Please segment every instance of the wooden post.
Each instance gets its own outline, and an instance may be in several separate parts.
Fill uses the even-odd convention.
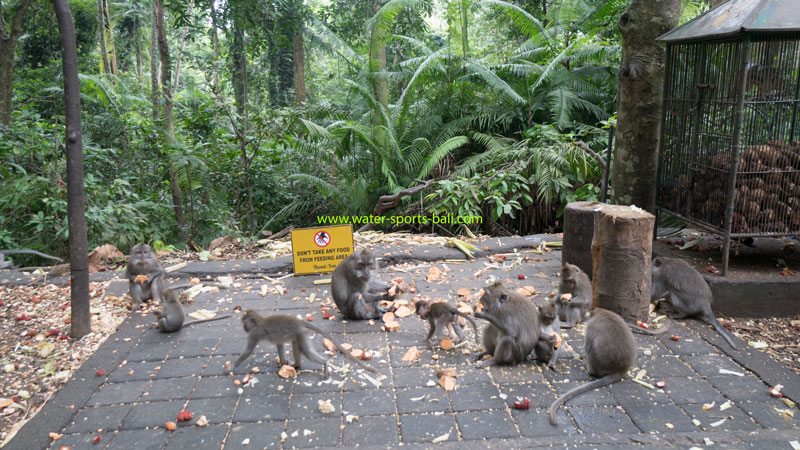
[[[628,322],[647,321],[652,286],[651,273],[652,234],[655,216],[639,208],[616,205],[602,205],[594,216],[594,236],[592,246],[593,270],[593,307],[600,307],[617,313]]]
[[[592,255],[591,251],[594,229],[594,208],[602,207],[603,203],[582,201],[569,203],[564,209],[564,220],[562,253],[562,264],[569,263],[577,266],[591,278],[593,273]]]

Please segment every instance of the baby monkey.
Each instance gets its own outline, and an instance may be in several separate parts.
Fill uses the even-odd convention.
[[[558,315],[558,306],[555,299],[551,299],[539,308],[539,314],[540,328],[539,339],[534,349],[533,355],[535,360],[546,363],[547,369],[556,370],[555,365],[561,353],[562,345],[562,339],[560,335],[560,331],[562,324]]]
[[[196,320],[184,323],[185,318],[185,314],[177,295],[176,291],[188,287],[194,286],[197,284],[179,284],[181,285],[172,286],[162,291],[162,303],[160,308],[153,311],[157,318],[158,327],[161,332],[168,333],[176,332],[186,326],[229,318],[231,315],[229,314],[202,320]]]
[[[430,339],[435,333],[439,342],[443,337],[445,328],[449,329],[452,337],[454,333],[459,337],[459,342],[463,342],[466,339],[459,324],[458,317],[462,317],[471,323],[475,334],[476,343],[478,339],[478,332],[477,327],[473,319],[446,302],[420,301],[416,303],[416,311],[420,318],[429,322],[429,331],[424,341],[430,345]]]
[[[307,329],[321,335],[331,341],[337,350],[364,369],[373,373],[377,371],[353,356],[332,339],[329,334],[305,321],[289,315],[280,315],[262,316],[254,310],[246,310],[242,318],[243,327],[247,335],[247,347],[236,361],[230,372],[234,370],[252,354],[257,344],[262,340],[266,340],[276,345],[281,366],[288,364],[284,354],[284,344],[291,343],[294,357],[294,367],[299,370],[301,366],[302,355],[313,361],[324,366],[324,372],[321,378],[326,379],[329,375],[328,361],[316,352],[311,346],[306,330]]]

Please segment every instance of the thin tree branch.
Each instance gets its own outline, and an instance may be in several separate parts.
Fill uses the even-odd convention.
[[[385,195],[380,197],[373,211],[373,216],[380,216],[382,212],[398,205],[401,198],[406,196],[415,194],[427,188],[435,180],[431,179],[426,181],[416,180],[415,181],[422,184],[406,189],[392,195]],[[362,232],[370,229],[375,225],[372,223],[368,223],[358,229],[357,232]]]
[[[603,160],[602,156],[592,150],[585,142],[581,141],[575,141],[574,144],[583,150],[595,159],[599,164],[601,168],[605,171],[606,167],[605,161]]]

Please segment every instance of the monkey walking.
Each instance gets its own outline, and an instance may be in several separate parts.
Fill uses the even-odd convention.
[[[514,364],[524,361],[533,350],[537,343],[540,335],[539,320],[539,312],[534,304],[515,292],[510,291],[498,281],[486,288],[484,294],[480,299],[480,303],[483,307],[483,311],[475,313],[475,317],[490,321],[483,335],[483,344],[485,351],[477,355],[476,359],[480,359],[487,354],[492,355],[491,359],[479,362],[476,367],[482,367],[500,364]]]
[[[134,302],[133,310],[139,308],[140,304],[149,299],[161,303],[164,289],[164,270],[158,261],[154,250],[147,244],[142,243],[134,246],[131,250],[126,271],[126,276],[129,281],[129,293]]]
[[[334,302],[347,319],[354,320],[376,319],[381,317],[387,310],[379,306],[378,302],[391,299],[387,292],[390,287],[388,283],[381,282],[377,277],[377,262],[373,252],[368,249],[363,249],[360,253],[356,252],[352,254],[339,263],[333,273],[331,284],[331,291]]]
[[[24,249],[19,250],[0,250],[0,269],[14,268],[13,263],[10,261],[5,260],[5,255],[10,254],[30,254],[49,259],[61,262],[64,261],[60,258],[49,255],[34,250]]]
[[[713,295],[710,288],[701,275],[690,265],[685,260],[659,257],[653,260],[652,269],[652,290],[651,301],[663,298],[670,304],[677,313],[674,318],[678,319],[689,317],[705,318],[729,344],[734,350],[738,350],[730,334],[717,320],[711,308],[713,300]]]
[[[574,388],[554,401],[549,408],[549,417],[552,425],[557,426],[557,411],[560,405],[582,393],[615,383],[621,380],[634,363],[636,355],[636,345],[631,331],[624,320],[617,314],[607,310],[596,308],[586,327],[584,343],[586,366],[589,375],[598,379]]]
[[[446,328],[450,330],[451,337],[455,333],[459,339],[459,343],[467,340],[462,331],[462,328],[458,321],[458,317],[462,317],[471,323],[475,334],[475,340],[478,341],[478,332],[477,327],[473,319],[448,303],[444,302],[420,301],[416,303],[416,311],[420,318],[429,322],[429,331],[424,341],[430,345],[430,339],[436,332],[437,341],[441,341]]]
[[[578,266],[566,263],[562,266],[561,273],[561,280],[557,297],[559,318],[564,323],[563,327],[570,328],[584,321],[585,317],[593,298],[593,293],[591,283],[587,274],[581,270]],[[563,294],[571,294],[571,298],[564,297]]]
[[[313,361],[324,366],[324,371],[322,379],[326,379],[329,375],[328,361],[316,352],[312,347],[305,330],[310,330],[326,338],[332,342],[337,350],[364,369],[374,373],[376,370],[353,356],[345,350],[327,333],[305,321],[289,315],[280,315],[262,316],[254,310],[246,310],[242,318],[243,327],[247,335],[247,347],[237,360],[229,372],[233,372],[238,366],[252,354],[259,341],[266,340],[276,345],[281,366],[288,364],[284,354],[284,344],[291,343],[294,357],[294,367],[299,370],[301,366],[302,355]]]
[[[160,309],[156,309],[152,312],[156,315],[158,327],[161,332],[168,333],[176,332],[184,327],[196,324],[219,320],[231,317],[230,314],[220,316],[207,319],[189,321],[184,323],[186,316],[176,293],[177,290],[197,285],[198,284],[179,284],[181,285],[170,286],[162,291],[162,298],[163,302]],[[201,285],[212,285],[220,287],[220,285],[205,283],[201,283]]]
[[[556,370],[555,365],[560,356],[562,347],[561,343],[560,332],[562,325],[558,315],[558,307],[555,300],[551,299],[543,306],[539,308],[539,315],[540,329],[539,338],[532,354],[535,360],[546,363],[546,367],[552,370]]]

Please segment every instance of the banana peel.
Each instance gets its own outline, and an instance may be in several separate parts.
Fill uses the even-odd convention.
[[[477,247],[469,243],[453,238],[447,238],[446,245],[457,249],[464,253],[467,259],[474,259],[475,257],[471,251],[472,250],[478,250]]]

